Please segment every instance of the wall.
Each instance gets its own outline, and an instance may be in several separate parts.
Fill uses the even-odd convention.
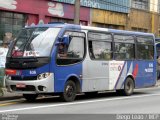
[[[153,12],[158,12],[158,0],[150,0],[150,11]]]
[[[45,17],[48,16],[52,17],[56,17],[70,19],[74,19],[74,6],[69,4],[65,4],[61,3],[53,2],[46,0],[0,0],[0,10],[4,10],[16,12],[31,14],[31,16],[30,15],[27,17],[31,17],[31,18],[29,18],[29,22],[28,23],[29,25],[32,18],[34,18],[35,19],[32,20],[37,22],[37,19],[41,22],[47,23],[46,22]],[[80,20],[89,22],[90,18],[90,9],[85,7],[81,7],[80,12]],[[36,16],[34,17],[33,17],[33,15],[34,15]],[[36,19],[35,17],[39,17],[37,18]],[[36,22],[35,24],[37,24]]]
[[[128,22],[128,29],[131,30],[132,30],[133,26],[134,28],[138,28],[147,29],[149,33],[150,31],[151,33],[151,20],[152,20],[150,12],[142,10],[135,9],[131,9],[131,11],[129,15]]]
[[[156,36],[160,36],[160,17],[158,13],[151,13],[152,20],[151,25],[151,32],[155,34]]]
[[[122,26],[126,26],[127,19],[125,18],[127,18],[127,14],[120,13],[116,12],[107,11],[96,9],[92,9],[92,23],[100,23],[109,24]]]
[[[125,13],[129,13],[131,2],[131,0],[100,0],[102,1],[98,0],[80,0],[81,4],[81,6],[89,7],[94,8],[106,10],[120,12]],[[75,0],[54,0],[54,1],[67,3],[72,4],[76,3],[75,2]]]

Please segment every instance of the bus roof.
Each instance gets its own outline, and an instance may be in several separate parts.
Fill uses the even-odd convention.
[[[153,33],[149,33],[139,32],[133,31],[121,30],[106,28],[93,27],[89,26],[81,26],[82,29],[91,30],[95,30],[105,32],[111,32],[119,34],[124,34],[135,35],[139,35],[142,36],[140,35],[150,36],[154,36],[154,34]]]
[[[146,36],[153,36],[154,38],[154,34],[153,33],[149,33],[139,32],[133,31],[121,30],[106,28],[95,27],[89,26],[84,26],[72,24],[63,23],[59,22],[54,22],[56,23],[52,22],[54,23],[46,24],[31,26],[30,26],[26,28],[39,27],[56,27],[70,29],[81,30],[81,29],[93,31],[98,31],[107,32],[111,33],[111,32],[119,34],[135,35],[143,36],[145,35]]]

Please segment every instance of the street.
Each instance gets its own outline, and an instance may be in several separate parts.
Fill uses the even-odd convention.
[[[160,103],[159,105],[160,99],[160,87],[151,87],[153,88],[148,88],[136,90],[132,96],[120,96],[118,95],[114,92],[100,93],[95,97],[91,97],[83,95],[79,95],[74,102],[59,102],[60,100],[58,96],[53,97],[55,96],[45,97],[43,96],[38,98],[35,102],[31,103],[27,102],[23,98],[15,100],[8,101],[4,101],[0,102],[0,112],[1,114],[5,113],[22,114],[127,114],[131,113],[138,114],[146,114],[155,113],[155,114],[159,113],[160,109]]]

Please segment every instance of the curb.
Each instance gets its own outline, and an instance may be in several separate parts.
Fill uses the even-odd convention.
[[[0,101],[11,100],[13,100],[23,98],[22,96],[0,96]]]
[[[6,88],[2,88],[2,92],[4,92],[0,94],[0,101],[11,100],[19,99],[23,97],[21,94],[19,94],[11,93],[7,92]]]

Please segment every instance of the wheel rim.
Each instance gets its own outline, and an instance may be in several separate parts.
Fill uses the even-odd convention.
[[[131,93],[133,89],[133,87],[131,81],[129,81],[128,83],[127,81],[126,87],[126,91],[129,93]]]
[[[74,87],[71,85],[67,85],[66,89],[66,93],[67,97],[73,97],[74,93]]]

